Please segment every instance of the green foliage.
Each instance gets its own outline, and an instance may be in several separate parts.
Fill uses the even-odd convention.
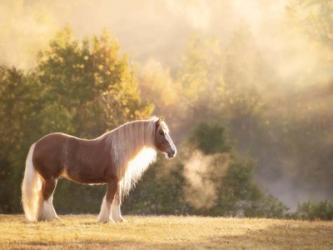
[[[129,196],[125,200],[123,208],[125,212],[139,214],[186,214],[192,211],[190,206],[184,201],[183,188],[185,181],[182,172],[182,164],[177,165],[167,173],[162,169],[167,167],[164,160],[160,158],[156,163],[152,165]]]
[[[274,217],[280,217],[284,215],[286,211],[286,207],[274,197],[265,195],[258,187],[254,180],[254,165],[252,161],[247,160],[243,160],[238,156],[231,152],[231,154],[227,170],[225,175],[220,175],[215,173],[218,190],[218,198],[214,207],[210,210],[209,214],[224,215],[235,215]],[[201,124],[195,129],[191,139],[193,141],[200,141],[195,145],[198,145],[200,150],[207,154],[212,154],[230,152],[231,148],[226,141],[223,127],[218,125]],[[220,171],[218,167],[211,166],[215,168],[214,171]],[[224,164],[221,160],[219,164]]]
[[[36,106],[38,95],[35,94],[36,86],[32,80],[32,76],[14,68],[1,67],[0,71],[0,142],[1,146],[0,155],[0,212],[12,212],[17,211],[19,203],[20,192],[19,187],[22,171],[20,164],[23,164],[28,145],[34,133],[31,129],[36,125],[33,120],[37,113],[32,111]],[[17,196],[17,200],[12,198]]]
[[[251,204],[245,211],[244,215],[250,217],[259,217],[278,218],[284,218],[287,214],[288,209],[286,205],[285,205],[279,200],[275,197],[271,195],[270,195],[263,194],[259,196],[260,198],[260,202],[256,202]]]
[[[89,137],[98,135],[105,131],[118,125],[125,121],[147,116],[151,113],[151,107],[141,101],[138,92],[136,79],[129,67],[127,57],[120,54],[119,47],[117,43],[111,39],[107,33],[103,33],[100,37],[94,37],[90,40],[86,39],[81,42],[74,39],[68,28],[59,33],[55,39],[51,41],[49,49],[41,52],[39,56],[39,63],[37,68],[38,78],[41,84],[45,86],[44,91],[44,96],[51,105],[46,105],[45,113],[49,115],[45,118],[49,124],[58,123],[55,121],[70,121],[72,126],[65,125],[56,129],[75,133],[80,136],[85,136]],[[55,109],[55,113],[59,113],[61,119],[52,115],[52,109]],[[51,129],[52,126],[45,126]]]
[[[196,126],[189,140],[189,142],[206,154],[212,154],[220,152],[225,152],[230,150],[230,146],[228,146],[226,142],[225,131],[224,127],[220,126],[221,125],[214,124],[200,123],[200,124]]]
[[[333,218],[333,202],[327,201],[314,202],[308,201],[310,202],[306,202],[299,205],[295,214],[296,218],[306,219],[315,220],[313,219],[328,220],[332,220]]]
[[[220,193],[221,193],[220,200],[219,202],[220,206],[226,206],[227,208],[226,212],[237,213],[237,208],[238,202],[245,202],[255,200],[259,194],[258,188],[254,185],[252,177],[253,169],[253,165],[246,162],[237,162],[235,161],[230,164],[227,173],[223,180]]]
[[[307,0],[303,1],[295,0],[291,0],[289,6],[289,14],[297,21],[301,28],[305,30],[308,35],[327,46],[328,48],[333,49],[333,18],[332,14],[333,10],[333,5],[331,1],[327,0]]]
[[[282,217],[286,214],[287,209],[281,202],[274,197],[266,194],[258,187],[254,180],[254,166],[252,162],[248,161],[242,161],[234,159],[231,163],[226,174],[221,181],[221,185],[219,189],[219,196],[216,207],[213,209],[213,213],[217,215],[221,213],[225,215],[240,215],[250,217]]]

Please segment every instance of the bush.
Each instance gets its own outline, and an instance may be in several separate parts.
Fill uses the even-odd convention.
[[[329,201],[326,201],[314,202],[309,201],[298,205],[297,212],[296,210],[295,217],[297,218],[315,220],[313,219],[328,220],[332,220],[333,218],[333,202]]]
[[[203,152],[203,153],[208,154],[227,152],[230,150],[230,146],[228,145],[227,140],[225,134],[225,130],[223,126],[217,124],[213,124],[201,123],[195,127],[189,139],[189,144],[192,144],[192,147],[195,147]]]

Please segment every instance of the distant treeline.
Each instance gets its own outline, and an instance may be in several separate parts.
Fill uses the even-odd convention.
[[[301,192],[322,193],[329,198],[333,189],[331,167],[333,142],[331,138],[333,119],[333,112],[331,108],[332,82],[326,82],[318,87],[306,88],[281,87],[290,85],[290,79],[276,75],[274,66],[267,63],[249,29],[244,25],[222,46],[220,40],[196,34],[190,39],[182,61],[170,70],[157,62],[151,61],[143,65],[132,64],[109,34],[105,32],[101,35],[79,40],[74,37],[70,28],[63,29],[50,41],[49,46],[38,54],[35,64],[28,71],[2,65],[0,71],[0,213],[21,213],[20,189],[25,159],[29,146],[42,136],[50,132],[60,131],[82,137],[93,138],[127,121],[148,117],[154,114],[165,117],[180,152],[175,160],[167,161],[162,157],[150,168],[124,203],[124,212],[140,214],[189,214],[221,216],[276,217],[312,219],[332,219],[333,209],[330,201],[300,203],[295,213],[289,213],[286,205],[269,193],[283,196],[287,194]],[[105,187],[79,185],[64,181],[60,181],[55,194],[55,206],[59,213],[97,213]],[[321,36],[312,35],[316,48],[325,46],[328,55],[333,55],[333,42],[322,41]],[[331,25],[329,17],[320,16],[318,23]],[[322,61],[323,68],[332,68],[333,60]],[[299,8],[308,8],[297,4],[288,10],[293,13]],[[299,82],[295,86],[306,79],[300,75]],[[306,35],[313,30],[303,30]]]

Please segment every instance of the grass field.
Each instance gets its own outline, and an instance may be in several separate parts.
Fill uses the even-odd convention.
[[[126,217],[127,221],[120,224],[99,224],[95,222],[95,216],[90,215],[70,216],[62,216],[62,220],[51,222],[27,223],[22,215],[0,215],[0,249],[132,249],[271,249],[333,249],[333,222],[259,219],[220,218],[202,217],[152,216],[146,217],[132,216]]]

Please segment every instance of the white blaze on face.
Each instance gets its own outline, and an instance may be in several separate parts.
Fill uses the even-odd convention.
[[[136,184],[136,183],[140,178],[144,172],[148,167],[156,158],[156,150],[152,148],[148,147],[145,147],[138,152],[128,163],[126,171],[124,176],[121,182],[122,190],[123,194],[126,195],[130,190],[132,186]]]

